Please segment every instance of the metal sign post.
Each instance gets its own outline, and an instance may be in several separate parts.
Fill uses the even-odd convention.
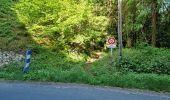
[[[118,53],[119,65],[120,65],[122,61],[122,0],[118,0],[118,39],[119,49],[119,53],[118,51],[119,55]]]
[[[111,37],[107,39],[108,46],[106,47],[110,48],[110,55],[112,58],[112,49],[115,48],[116,48],[116,43],[115,45],[116,41],[115,38]]]
[[[111,56],[112,58],[112,48],[110,48]]]

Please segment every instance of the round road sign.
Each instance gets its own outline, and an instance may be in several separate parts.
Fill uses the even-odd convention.
[[[115,38],[112,37],[107,40],[108,44],[115,44],[116,41]]]

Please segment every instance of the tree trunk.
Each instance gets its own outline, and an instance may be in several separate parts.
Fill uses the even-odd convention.
[[[132,14],[133,12],[132,21],[133,25],[132,32],[132,39],[131,44],[134,46],[135,45],[137,40],[137,36],[135,28],[136,18],[137,9],[136,4],[137,6],[137,1],[135,0],[133,1],[133,5]]]
[[[156,2],[158,1],[153,0],[151,5],[152,7],[151,6],[152,10],[152,39],[151,43],[152,41],[152,46],[155,47],[156,46],[156,42],[157,28],[157,19],[156,21],[157,17],[157,11],[156,13],[157,4]]]
[[[129,16],[128,10],[129,10],[128,6],[128,2],[126,1],[124,1],[125,4],[123,9],[123,13],[124,15],[123,16],[125,24],[125,28],[124,26],[125,30],[126,38],[126,47],[131,48],[132,46],[132,41],[131,34],[128,28],[128,22],[129,24],[128,20]]]

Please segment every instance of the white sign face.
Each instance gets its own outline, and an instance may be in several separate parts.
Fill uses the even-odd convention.
[[[116,48],[116,45],[114,44],[110,44],[106,46],[109,48]]]

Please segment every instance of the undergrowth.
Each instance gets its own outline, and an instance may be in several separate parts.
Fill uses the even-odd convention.
[[[34,54],[31,59],[31,63],[29,73],[25,74],[23,74],[22,70],[24,63],[24,61],[7,65],[4,66],[0,71],[0,77],[1,79],[12,80],[21,80],[26,81],[24,80],[37,81],[41,81],[66,82],[83,83],[87,84],[96,85],[104,85],[120,87],[126,88],[130,88],[147,89],[151,90],[158,91],[170,92],[170,77],[167,71],[161,70],[161,73],[158,73],[157,70],[153,70],[145,72],[154,62],[150,63],[149,64],[150,60],[147,59],[148,55],[144,55],[142,56],[140,55],[144,53],[142,52],[147,52],[147,50],[135,49],[124,49],[123,51],[124,57],[129,57],[128,61],[129,60],[134,61],[133,64],[137,60],[137,58],[141,59],[143,64],[147,64],[145,65],[147,66],[141,65],[138,63],[132,65],[128,62],[124,63],[127,59],[123,59],[122,66],[117,66],[117,50],[115,50],[112,57],[111,57],[107,55],[93,63],[86,63],[83,61],[78,61],[70,60],[70,58],[68,58],[66,54],[57,53],[51,52],[44,50],[43,55],[42,53],[38,54]],[[163,52],[167,52],[169,51],[165,49],[161,49],[151,48],[157,52],[156,54],[161,51]],[[165,58],[169,56],[168,54],[160,54],[156,56],[161,59],[160,60],[165,56]],[[169,69],[169,65],[164,67]],[[153,52],[150,56],[155,55]],[[142,59],[144,57],[146,59]],[[151,60],[154,61],[156,60]]]

